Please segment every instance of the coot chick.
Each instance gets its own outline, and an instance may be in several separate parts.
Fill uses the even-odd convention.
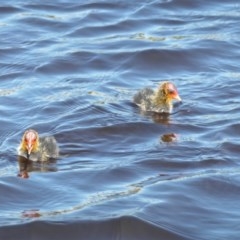
[[[48,161],[49,159],[56,158],[59,156],[59,149],[57,145],[56,139],[52,136],[40,137],[39,136],[38,132],[32,129],[29,129],[24,133],[20,144],[18,148],[18,155],[23,157],[29,160],[36,161]]]
[[[134,97],[134,103],[135,103],[144,111],[148,111],[160,113],[171,113],[173,109],[173,100],[181,101],[181,99],[178,93],[177,89],[174,84],[168,81],[165,81],[160,84],[159,88],[155,91],[149,88],[145,88],[137,93]]]

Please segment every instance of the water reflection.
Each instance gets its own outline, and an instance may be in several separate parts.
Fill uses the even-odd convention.
[[[18,161],[19,171],[18,176],[22,178],[29,178],[29,172],[55,172],[58,170],[56,165],[56,161],[55,159],[51,159],[47,161],[43,162],[37,161],[39,162],[35,162],[28,159],[24,157],[20,156],[18,156]]]
[[[156,123],[162,124],[165,125],[169,125],[170,123],[170,115],[166,113],[160,113],[152,112],[151,114],[152,120]]]

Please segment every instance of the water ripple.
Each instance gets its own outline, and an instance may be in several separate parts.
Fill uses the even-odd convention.
[[[34,226],[39,230],[43,225],[48,229],[54,229],[53,225],[60,221],[73,232],[82,227],[83,239],[91,239],[88,223],[96,228],[95,234],[105,239],[110,228],[113,237],[128,239],[226,239],[238,239],[239,233],[236,227],[239,218],[237,197],[239,193],[239,86],[240,73],[238,64],[239,56],[239,3],[235,0],[227,1],[212,1],[207,4],[203,1],[168,1],[142,0],[136,3],[129,1],[88,1],[78,2],[59,0],[52,2],[11,0],[1,5],[0,35],[1,39],[0,56],[0,112],[1,116],[0,147],[0,211],[0,239],[10,239],[13,233],[27,240],[25,231],[28,226]],[[29,179],[17,178],[18,166],[16,149],[26,128],[35,128],[42,135],[54,135],[60,147],[60,157],[57,161],[33,164],[29,170]],[[174,113],[168,116],[142,112],[132,101],[134,94],[144,87],[157,88],[159,81],[171,80],[177,87],[183,102],[174,106]],[[175,136],[174,141],[166,141],[165,136]],[[57,239],[63,237],[55,231]],[[47,234],[47,229],[38,233]],[[102,231],[102,226],[109,230]]]

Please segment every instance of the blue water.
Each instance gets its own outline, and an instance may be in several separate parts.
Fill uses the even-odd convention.
[[[239,103],[240,73],[239,63],[240,5],[238,0],[224,1],[184,0],[156,1],[152,0],[130,1],[65,1],[57,0],[49,2],[16,0],[2,2],[0,8],[0,152],[0,239],[172,239],[191,239],[212,240],[239,239],[240,229],[239,225],[240,211],[239,195],[240,191],[239,141],[240,125],[240,107]],[[29,172],[29,179],[18,178],[19,167],[16,150],[24,131],[29,128],[34,128],[42,135],[53,135],[59,143],[60,157],[55,162],[35,164]],[[175,106],[173,114],[167,117],[143,113],[131,102],[135,93],[145,87],[156,88],[160,81],[171,80],[177,87],[183,102]],[[177,136],[176,141],[165,142],[163,136],[173,133]]]

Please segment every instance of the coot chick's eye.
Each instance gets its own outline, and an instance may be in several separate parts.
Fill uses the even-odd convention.
[[[173,90],[168,90],[169,95],[170,94],[174,94],[176,92]]]

